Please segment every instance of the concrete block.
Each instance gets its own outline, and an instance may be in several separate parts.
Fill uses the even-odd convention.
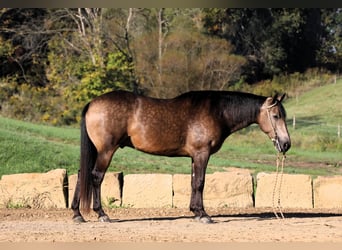
[[[172,207],[172,175],[168,174],[131,174],[125,176],[124,179],[123,195],[122,202],[123,206],[126,206],[138,208]]]
[[[286,208],[313,208],[312,182],[311,176],[298,174],[299,175],[283,174],[282,179],[280,193],[280,201],[281,207]],[[279,190],[281,176],[280,173],[277,177],[276,173],[262,173],[257,174],[257,184],[255,200],[255,207],[271,207],[278,204]],[[274,190],[276,179],[277,178],[277,186]]]
[[[218,172],[208,175],[206,179],[204,194],[204,203],[206,207],[225,207],[244,208],[253,207],[253,182],[251,174],[245,171],[234,171],[232,172]]]
[[[320,176],[313,180],[314,200],[314,208],[342,208],[342,176],[330,176],[324,177]]]
[[[28,173],[8,175],[3,175],[0,181],[0,207],[19,207],[42,208],[67,208],[67,189],[68,183],[67,174],[65,169],[55,169],[57,170],[52,170],[46,173]]]
[[[234,171],[222,172],[218,172],[211,174],[207,174],[204,189],[204,207],[236,207],[240,208],[253,207],[253,182],[251,174],[245,170],[235,170]],[[189,207],[191,192],[191,175],[186,175],[177,174],[173,176],[173,189],[174,193],[173,200],[173,206],[178,207]]]
[[[190,203],[191,189],[191,175],[189,174],[174,174],[173,177],[173,207],[182,208],[189,208]]]

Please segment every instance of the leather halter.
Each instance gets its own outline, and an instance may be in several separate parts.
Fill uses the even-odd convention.
[[[272,142],[276,143],[279,150],[280,149],[281,149],[279,142],[277,133],[276,129],[276,125],[273,123],[271,118],[270,111],[271,108],[276,106],[278,103],[278,101],[274,102],[276,103],[270,105],[266,107],[264,108],[266,108],[268,117],[271,124],[271,126],[273,130],[274,134],[274,138],[271,138]]]

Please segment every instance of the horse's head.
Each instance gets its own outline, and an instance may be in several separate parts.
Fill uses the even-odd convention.
[[[288,151],[291,146],[291,142],[286,123],[286,113],[284,108],[281,103],[285,96],[285,94],[281,96],[276,95],[273,97],[268,97],[265,101],[261,107],[260,112],[258,118],[258,123],[262,131],[266,133],[273,142],[276,149],[280,152],[284,153],[284,154]]]

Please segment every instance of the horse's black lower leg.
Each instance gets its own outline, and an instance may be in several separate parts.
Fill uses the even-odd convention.
[[[104,211],[102,207],[101,200],[101,186],[105,173],[106,172],[100,171],[95,167],[93,171],[92,170],[93,180],[93,188],[94,186],[93,193],[93,210],[98,214],[99,220],[99,221],[104,222],[108,222],[111,220],[110,219]]]
[[[76,185],[73,200],[71,206],[72,209],[74,214],[73,219],[76,222],[85,222],[84,218],[83,217],[80,212],[80,187],[79,172]]]
[[[212,221],[211,219],[205,211],[204,209],[203,200],[203,194],[205,179],[205,174],[209,156],[207,154],[202,153],[202,154],[197,156],[193,158],[192,163],[192,168],[191,183],[192,189],[190,205],[190,210],[195,214],[195,218],[201,222],[206,223],[211,223]]]

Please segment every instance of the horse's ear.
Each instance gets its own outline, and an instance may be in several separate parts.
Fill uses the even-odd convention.
[[[268,97],[265,102],[264,104],[267,108],[268,107],[274,104],[275,102],[275,98],[273,97]]]
[[[276,95],[277,100],[280,102],[282,102],[283,98],[284,99],[286,95],[284,92],[284,94],[280,96]]]
[[[272,104],[276,103],[278,99],[279,101],[278,97],[279,99],[279,97],[277,92],[273,97],[272,100]]]
[[[270,107],[276,105],[277,102],[281,102],[284,98],[286,94],[284,94],[280,96],[276,93],[273,97],[268,97],[265,102],[264,104],[266,107]]]

